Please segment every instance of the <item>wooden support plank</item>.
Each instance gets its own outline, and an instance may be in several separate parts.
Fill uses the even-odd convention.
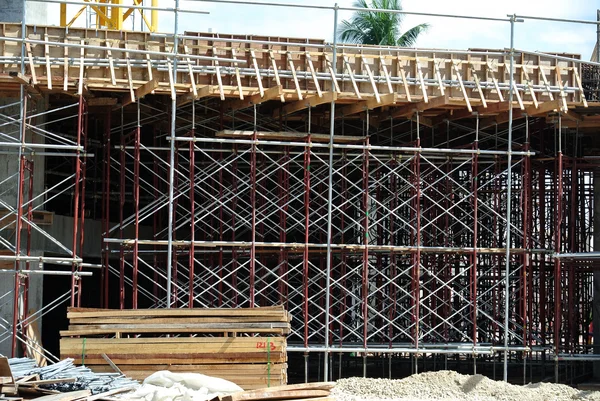
[[[310,72],[313,79],[314,85],[315,85],[318,97],[323,97],[322,92],[317,78],[315,69],[309,52],[307,51],[305,54],[306,60],[307,60]]]
[[[433,61],[434,69],[436,78],[438,82],[440,92],[443,97],[445,94],[445,90],[440,71],[439,64],[441,62],[436,59],[435,55],[434,53]]]
[[[235,73],[237,86],[238,88],[240,101],[244,99],[244,97],[239,66],[237,62],[234,63],[235,69]],[[231,50],[232,58],[237,60],[236,52],[233,46]],[[275,73],[277,85],[281,85],[280,83],[279,76],[277,71],[275,71]],[[283,94],[280,100],[284,101]]]
[[[276,86],[263,91],[262,95],[259,93],[246,98],[244,100],[238,99],[230,101],[226,103],[226,108],[233,111],[247,108],[260,103],[280,97],[282,93],[282,86]]]
[[[289,115],[298,111],[303,110],[309,107],[315,107],[321,104],[330,103],[333,101],[337,100],[337,92],[324,92],[322,97],[314,96],[307,97],[302,100],[287,104],[282,108],[281,112],[281,116]],[[274,110],[274,118],[280,117],[279,110]]]
[[[325,55],[325,59],[329,73],[330,73],[331,80],[333,84],[332,85],[332,89],[335,88],[336,93],[340,94],[341,92],[337,79],[336,74],[333,68],[333,66],[329,59],[327,55]]]
[[[471,113],[472,111],[472,107],[469,100],[459,69],[457,63],[452,64],[458,79],[462,94],[466,103],[467,108]]]
[[[214,62],[215,69],[217,80],[219,90],[220,98],[223,102],[225,99],[225,94],[224,96],[223,86],[219,61],[215,59]],[[216,47],[212,46],[212,53],[213,57],[216,57]]]
[[[385,78],[388,89],[388,93],[394,93],[394,91],[389,74],[385,63],[385,59],[381,56],[379,58],[381,67]]]
[[[69,79],[69,47],[65,46],[63,51],[64,56],[63,69],[63,91],[67,92],[68,91]],[[68,44],[68,40],[66,37],[64,40],[64,44]]]
[[[82,38],[80,42],[81,46],[80,53],[80,57],[79,64],[80,62],[79,75],[78,90],[77,94],[79,95],[83,95],[83,91],[84,67],[85,54],[85,50],[84,46],[85,42]]]
[[[568,111],[568,107],[566,101],[566,94],[564,91],[564,89],[562,81],[562,72],[559,66],[556,66],[555,69],[556,80],[558,87],[559,85],[560,93],[560,99],[562,103],[562,110],[564,111]]]
[[[417,72],[421,89],[423,97],[423,102],[428,103],[429,99],[427,93],[427,89],[424,82],[424,79],[420,63],[418,58],[415,54],[415,61],[417,69]]]
[[[412,102],[410,91],[408,84],[406,73],[402,67],[399,68],[401,69],[399,69],[403,84],[407,98],[408,102]]]
[[[513,87],[514,88],[512,88],[518,103],[521,110],[523,110],[525,109],[523,101],[518,88],[515,83]]]
[[[150,93],[160,85],[157,79],[152,79],[154,80],[149,81],[137,88],[134,92],[134,96],[132,98],[130,95],[125,97],[122,104],[123,107],[135,102],[136,102],[136,99],[139,99]]]
[[[582,86],[582,82],[578,71],[578,67],[576,66],[572,66],[573,70],[576,81],[577,84],[580,92],[580,97],[584,107],[586,108],[588,107],[588,103],[585,97],[585,94]]]
[[[287,59],[289,67],[292,73],[294,83],[298,97],[299,100],[302,100],[303,98],[301,90],[296,73],[292,58],[290,52],[287,52]]]
[[[362,97],[358,88],[352,69],[348,60],[348,57],[344,55],[343,57],[344,65],[349,75],[354,91],[358,99],[362,99]]]
[[[116,80],[114,62],[112,54],[112,50],[108,49],[107,54],[109,62],[109,69],[111,80],[112,85],[116,86]],[[111,43],[107,39],[104,45],[108,48],[112,47]]]
[[[490,74],[492,81],[497,92],[498,96],[500,102],[504,102],[504,98],[501,91],[499,86],[498,81],[495,76],[494,71],[492,65],[488,61],[487,65],[489,74]]]
[[[150,55],[146,54],[146,63],[148,74],[148,79],[151,80],[153,79],[153,75],[152,62]]]
[[[255,73],[259,90],[260,96],[263,97],[264,93],[264,88],[262,82],[262,80],[256,57],[254,50],[251,50],[250,53],[252,60]]]
[[[213,89],[211,85],[206,85],[197,89],[197,95],[195,96],[191,93],[187,94],[183,96],[179,96],[177,99],[177,107],[181,107],[192,102],[192,101],[200,99],[209,96],[213,94]]]
[[[26,43],[25,45],[28,58],[29,65],[31,73],[33,86],[34,85],[38,85],[38,82],[34,63],[30,43]]]
[[[381,101],[376,82],[375,81],[371,70],[370,67],[363,56],[361,56],[362,65],[363,65],[366,71],[369,78],[369,80],[371,84],[375,98],[377,101],[377,103],[381,103]]]
[[[470,64],[471,72],[475,81],[477,90],[480,96],[482,103],[483,108],[487,108],[487,104],[486,99],[483,92],[478,75],[477,76],[475,68],[473,64],[474,63],[468,63]]]
[[[46,42],[44,46],[44,51],[46,68],[47,86],[49,90],[52,90],[52,78],[50,60],[49,52],[48,35],[44,33],[44,41]]]
[[[136,101],[135,97],[135,93],[133,85],[133,81],[131,64],[130,59],[129,53],[126,51],[125,53],[127,69],[127,77],[130,95],[131,102],[135,102]]]
[[[19,72],[10,72],[9,75],[12,78],[17,82],[22,85],[30,85],[31,83],[31,79],[29,79],[25,76]]]
[[[258,139],[267,140],[303,141],[307,138],[308,133],[286,132],[268,132],[240,131],[224,130],[216,133],[215,137],[252,139],[255,134]],[[334,135],[334,143],[345,143],[349,144],[358,143],[362,143],[365,139],[365,137],[361,136]],[[311,142],[328,143],[330,139],[329,134],[317,134],[311,133]]]
[[[551,91],[551,89],[549,83],[541,65],[539,65],[538,68],[538,72],[540,76],[541,76],[547,91],[549,97],[552,102],[554,99],[554,97]]]
[[[542,115],[549,112],[558,111],[561,109],[561,104],[558,98],[557,100],[544,102],[536,107],[534,105],[527,107],[524,111],[526,115],[533,116]]]
[[[171,94],[171,98],[172,100],[176,100],[176,92],[174,84],[173,75],[173,69],[172,60],[168,58],[167,62],[168,70],[168,75],[169,83]]]
[[[582,115],[578,114],[571,110],[566,111],[568,112],[561,111],[561,116],[570,120],[582,123],[584,122],[584,118]]]
[[[521,69],[525,79],[527,88],[533,101],[535,108],[539,107],[539,104],[533,88],[533,85],[531,81],[525,65],[523,65]]]
[[[195,98],[198,94],[194,76],[192,63],[189,57],[186,58],[186,59],[190,81],[192,88],[192,93],[194,97]],[[184,45],[184,51],[186,54],[190,54],[189,50],[187,45]]]
[[[366,110],[370,110],[374,109],[378,107],[395,104],[397,100],[397,94],[393,93],[381,95],[379,101],[373,97],[363,101],[346,106],[340,109],[339,116],[346,116],[362,112]]]
[[[444,96],[434,97],[428,102],[423,101],[409,104],[401,107],[397,109],[390,113],[390,118],[407,117],[411,116],[417,111],[421,112],[423,111],[444,106],[448,104],[450,100],[448,91]]]

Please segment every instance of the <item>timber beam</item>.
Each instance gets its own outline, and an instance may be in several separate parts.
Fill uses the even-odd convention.
[[[310,107],[315,107],[321,104],[330,103],[333,101],[337,100],[337,92],[323,92],[321,96],[316,95],[307,97],[302,100],[299,100],[295,102],[286,104],[281,110],[275,110],[274,114],[274,118],[277,118],[289,115],[302,110],[306,109]]]
[[[380,95],[378,100],[375,96],[366,100],[343,107],[339,112],[337,117],[348,116],[354,114],[363,112],[367,110],[372,110],[376,108],[391,105],[397,102],[398,98],[396,93],[389,93],[391,94]]]
[[[268,89],[264,90],[262,95],[259,93],[248,97],[243,99],[239,99],[230,101],[226,103],[225,108],[227,110],[234,111],[243,109],[248,108],[253,106],[276,98],[280,98],[283,93],[281,84]]]

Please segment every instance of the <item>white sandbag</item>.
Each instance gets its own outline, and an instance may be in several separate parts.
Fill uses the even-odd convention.
[[[174,373],[166,370],[156,372],[145,379],[143,383],[169,388],[178,383],[191,390],[201,390],[203,394],[218,394],[225,395],[230,394],[244,390],[234,383],[223,379],[196,373]]]

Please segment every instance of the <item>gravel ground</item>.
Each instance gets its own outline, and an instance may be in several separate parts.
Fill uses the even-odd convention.
[[[437,372],[427,372],[411,376],[401,380],[376,379],[364,378],[352,378],[339,380],[332,392],[337,401],[374,401],[384,399],[407,400],[459,400],[478,401],[505,400],[528,401],[573,400],[600,400],[600,392],[581,391],[565,385],[546,383],[539,383],[523,386],[508,384],[501,381],[494,381],[481,375],[463,375],[453,371],[439,371]]]

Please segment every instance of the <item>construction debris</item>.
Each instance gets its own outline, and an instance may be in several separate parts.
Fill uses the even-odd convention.
[[[85,391],[89,393],[78,398],[82,398],[93,394],[95,395],[119,389],[124,391],[138,387],[138,382],[116,373],[95,373],[89,368],[85,366],[75,366],[72,359],[66,359],[51,365],[39,367],[34,359],[26,358],[14,358],[8,360],[12,374],[15,379],[18,393],[27,393],[30,398],[43,395],[81,391]],[[60,398],[52,401],[71,401]]]
[[[481,375],[465,375],[452,371],[438,371],[418,374],[399,380],[364,378],[351,378],[339,380],[331,393],[337,401],[371,401],[392,399],[397,400],[450,400],[483,401],[502,400],[511,401],[580,400],[600,400],[600,392],[590,392],[580,391],[566,385],[547,383],[537,383],[524,386],[514,385],[501,381],[495,381]]]
[[[97,372],[113,372],[115,366],[127,376],[142,381],[155,372],[166,370],[174,372],[192,372],[205,374],[234,382],[246,390],[287,384],[287,342],[283,335],[289,333],[291,316],[282,306],[273,307],[242,309],[187,309],[113,310],[70,308],[67,316],[70,320],[69,330],[61,332],[60,348],[61,358],[71,358],[78,364],[85,364]],[[170,337],[160,337],[163,333],[169,333]],[[110,334],[117,338],[105,338]],[[132,336],[143,333],[144,337]]]

